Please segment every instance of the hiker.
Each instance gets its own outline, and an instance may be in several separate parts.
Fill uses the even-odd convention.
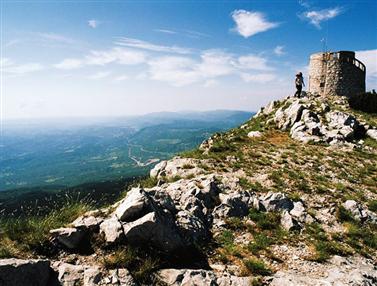
[[[296,87],[296,92],[294,96],[300,98],[302,89],[302,86],[305,86],[302,73],[300,71],[297,75],[296,73],[295,83]]]

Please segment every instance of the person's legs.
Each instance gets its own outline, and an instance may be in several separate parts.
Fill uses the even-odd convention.
[[[296,94],[297,92],[297,97],[300,98],[302,89],[302,85],[296,85],[296,90],[297,88]]]

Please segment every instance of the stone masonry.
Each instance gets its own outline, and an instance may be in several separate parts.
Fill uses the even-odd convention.
[[[355,52],[349,51],[341,51],[337,52],[329,52],[312,54],[310,57],[309,72],[309,92],[316,93],[325,96],[330,95],[351,96],[360,93],[365,92],[365,82],[366,70],[365,65],[355,58]]]

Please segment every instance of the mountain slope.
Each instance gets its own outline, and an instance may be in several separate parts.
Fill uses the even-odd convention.
[[[151,178],[128,191],[123,199],[110,207],[86,213],[65,227],[53,230],[49,240],[42,243],[51,250],[47,256],[51,261],[53,270],[59,273],[58,280],[65,285],[72,282],[87,285],[320,285],[374,285],[377,281],[377,171],[376,116],[351,110],[344,98],[336,97],[321,98],[310,94],[303,99],[287,98],[270,104],[243,125],[227,132],[214,134],[197,149],[156,165],[151,171]],[[7,231],[4,237],[22,245],[22,239],[16,240]],[[36,247],[27,250],[30,255],[41,254]]]

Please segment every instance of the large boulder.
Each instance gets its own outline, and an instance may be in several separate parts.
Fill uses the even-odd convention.
[[[347,200],[341,205],[348,211],[349,211],[356,220],[363,222],[367,221],[372,223],[377,224],[377,216],[374,212],[370,211],[365,207],[359,203],[353,200]]]
[[[203,169],[199,167],[200,160],[189,158],[184,158],[176,157],[168,161],[163,161],[156,165],[150,172],[150,176],[153,178],[163,179],[164,178],[172,178],[178,176],[182,177],[195,176],[204,173]]]
[[[50,231],[50,234],[60,243],[66,247],[70,249],[77,249],[85,236],[86,232],[84,230],[76,228],[57,228],[59,229],[54,229]]]
[[[151,212],[140,218],[134,221],[123,224],[124,235],[127,242],[131,244],[138,245],[150,244],[165,252],[172,252],[186,246],[182,239],[176,226],[169,213],[162,212],[162,213]]]
[[[61,263],[58,268],[58,279],[61,285],[62,286],[71,286],[82,285],[82,284],[84,277],[84,270],[85,270],[84,266],[80,265],[75,265],[67,263]]]
[[[279,128],[283,130],[286,130],[292,126],[301,119],[302,113],[306,108],[305,105],[301,104],[298,100],[292,100],[290,106],[284,109],[284,106],[279,108],[276,112],[274,118],[274,120],[278,127]]]
[[[209,233],[208,227],[204,224],[202,220],[190,213],[186,211],[179,211],[176,216],[176,223],[179,229],[180,233],[182,237],[187,243],[192,244],[199,244],[208,239],[210,234]]]
[[[50,286],[52,283],[52,270],[50,267],[50,262],[46,260],[25,260],[12,258],[10,259],[0,259],[0,285],[5,286]]]
[[[366,135],[373,139],[377,141],[377,129],[369,129],[368,131],[367,129]]]
[[[293,209],[294,205],[291,199],[288,198],[285,194],[281,193],[268,192],[268,193],[260,198],[259,203],[256,207],[261,209],[259,210],[266,211],[284,211],[282,210],[290,211]]]
[[[247,215],[250,207],[252,207],[255,196],[254,194],[247,191],[242,191],[238,192],[234,192],[226,194],[220,194],[219,197],[221,204],[216,207],[213,212],[213,215],[218,218],[235,217],[241,217]]]
[[[105,237],[106,242],[111,243],[119,242],[123,240],[124,235],[122,226],[117,217],[114,216],[104,220],[100,225],[100,233],[103,233]]]
[[[114,212],[115,216],[121,221],[126,222],[132,221],[139,218],[145,214],[151,211],[150,204],[150,200],[148,195],[143,189],[139,188],[132,188],[127,194],[125,198],[121,201],[119,205]]]

